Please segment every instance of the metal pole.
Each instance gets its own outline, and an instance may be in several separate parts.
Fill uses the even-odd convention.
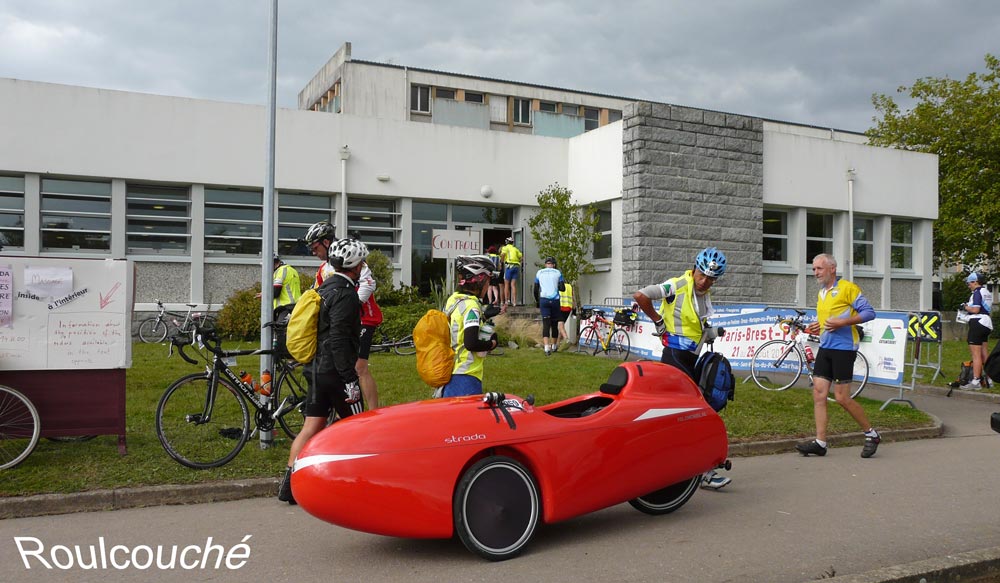
[[[845,275],[848,281],[853,281],[853,243],[854,227],[853,223],[854,205],[853,197],[855,172],[854,168],[849,168],[847,172],[848,178],[848,234],[849,232],[847,255],[845,258],[846,267],[847,267]]]
[[[261,349],[272,349],[272,328],[264,326],[273,318],[273,263],[272,258],[275,252],[275,223],[274,216],[275,204],[274,181],[276,97],[277,20],[278,16],[278,0],[272,0],[271,6],[268,63],[268,73],[269,85],[267,111],[267,125],[265,175],[263,198],[261,272]],[[273,430],[259,432],[260,447],[265,450],[273,441]],[[270,355],[262,355],[259,374],[261,379],[265,370],[272,370],[272,360]]]

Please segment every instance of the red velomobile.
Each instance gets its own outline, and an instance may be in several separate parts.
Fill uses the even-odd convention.
[[[702,473],[726,464],[728,441],[724,423],[703,398],[698,387],[677,368],[655,362],[629,362],[616,368],[600,391],[544,406],[533,407],[530,400],[496,394],[429,400],[377,409],[336,423],[311,439],[297,458],[291,483],[296,500],[309,514],[343,527],[384,535],[415,538],[450,538],[456,533],[469,550],[493,561],[514,557],[528,543],[540,522],[554,523],[626,501],[647,514],[666,514],[682,506],[697,491]]]

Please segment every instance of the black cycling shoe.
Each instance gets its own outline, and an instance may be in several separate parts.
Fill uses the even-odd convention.
[[[820,445],[814,440],[804,443],[800,443],[796,445],[796,449],[804,456],[812,455],[821,456],[819,457],[825,456],[827,452],[827,448]]]
[[[861,454],[861,458],[871,458],[876,452],[881,439],[879,434],[874,437],[866,436],[864,445]]]
[[[291,505],[296,505],[297,503],[293,495],[290,480],[292,472],[292,468],[287,468],[279,484],[277,497],[279,501],[286,502]]]

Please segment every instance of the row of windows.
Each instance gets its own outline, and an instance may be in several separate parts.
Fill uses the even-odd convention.
[[[438,99],[456,100],[461,96],[461,101],[490,104],[491,122],[507,123],[507,113],[508,97],[497,95],[487,95],[483,93],[457,90],[449,88],[435,87],[413,84],[410,88],[410,110],[415,113],[431,114],[431,98]],[[584,118],[584,130],[589,131],[600,127],[600,109],[573,104],[551,102],[539,100],[538,111]],[[513,124],[532,125],[532,99],[514,97],[512,107],[512,120]],[[615,110],[608,110],[608,124],[622,119],[622,112]]]
[[[790,261],[789,248],[789,212],[780,210],[766,209],[763,214],[763,261],[786,263]],[[805,264],[810,265],[815,256],[821,253],[833,253],[833,214],[807,212],[805,230],[806,251]],[[875,222],[873,218],[855,217],[852,226],[852,260],[855,267],[875,267]],[[913,270],[913,221],[891,219],[891,236],[890,269]]]

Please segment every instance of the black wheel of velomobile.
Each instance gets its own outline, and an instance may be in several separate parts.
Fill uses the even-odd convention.
[[[485,558],[495,561],[505,560],[516,556],[530,541],[538,525],[541,514],[541,503],[537,483],[528,469],[513,459],[501,456],[491,456],[476,463],[465,473],[459,483],[453,505],[454,527],[460,539],[469,550]]]
[[[693,495],[699,486],[702,476],[699,475],[689,479],[636,498],[628,502],[636,509],[647,514],[660,515],[671,513],[685,504]]]

